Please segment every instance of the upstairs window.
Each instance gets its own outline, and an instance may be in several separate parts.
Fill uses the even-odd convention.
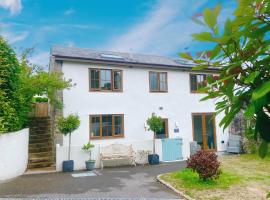
[[[207,81],[206,79],[207,75],[205,74],[190,74],[190,88],[191,92],[195,93],[199,93],[201,92],[200,89],[206,87],[207,85]]]
[[[149,72],[149,78],[150,88],[150,92],[167,92],[167,72]]]
[[[115,114],[113,115],[108,114],[104,115],[90,115],[90,138],[93,139],[111,138],[118,137],[123,137],[124,135],[124,116],[120,114]]]
[[[89,69],[90,79],[89,83],[90,85],[90,90],[93,91],[122,91],[122,70],[102,69]]]

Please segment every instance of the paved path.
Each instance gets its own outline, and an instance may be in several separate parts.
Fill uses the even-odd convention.
[[[157,166],[144,166],[112,168],[106,168],[103,170],[97,170],[101,175],[89,177],[79,177],[75,178],[71,176],[71,173],[57,173],[43,174],[23,175],[9,182],[0,184],[0,197],[34,197],[61,198],[65,197],[70,198],[83,198],[87,197],[96,198],[131,198],[172,199],[180,199],[177,195],[156,181],[155,179],[158,174],[174,171],[181,169],[185,166],[185,162],[176,162],[172,163],[164,163]]]

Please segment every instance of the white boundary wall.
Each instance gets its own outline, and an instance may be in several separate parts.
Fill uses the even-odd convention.
[[[123,144],[125,145],[129,145],[131,144],[135,153],[139,150],[149,151],[152,152],[153,148],[153,140],[137,141],[120,141],[122,142],[111,140],[110,142],[108,141],[104,141],[101,140],[97,141],[91,141],[95,144],[95,148],[92,151],[92,159],[95,159],[96,161],[95,167],[98,168],[100,167],[100,147],[106,146],[110,144],[117,143]],[[88,154],[82,150],[82,146],[71,146],[71,160],[74,160],[74,170],[81,170],[85,169],[85,161],[89,159],[89,154]],[[62,161],[67,160],[68,152],[68,146],[57,146],[56,149],[56,170],[58,171],[62,171]],[[156,139],[155,143],[156,145],[156,152],[160,157],[160,161],[162,161],[162,144],[161,139]],[[138,158],[136,156],[135,162]]]
[[[16,132],[12,132],[3,134],[0,134],[0,182],[4,181],[8,179],[14,178],[24,173],[27,167],[28,159],[28,151],[29,133],[29,129],[27,128]]]

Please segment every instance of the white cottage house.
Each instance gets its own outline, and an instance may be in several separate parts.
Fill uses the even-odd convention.
[[[168,57],[95,50],[55,46],[51,48],[50,71],[62,71],[66,79],[72,79],[75,86],[70,89],[59,93],[64,105],[63,111],[54,113],[57,116],[62,115],[66,116],[71,113],[77,113],[81,121],[80,127],[72,135],[72,142],[71,157],[75,163],[75,169],[83,169],[85,166],[84,162],[88,157],[80,148],[90,140],[95,144],[94,155],[96,161],[96,167],[100,167],[99,156],[100,147],[115,143],[132,144],[134,151],[147,150],[152,151],[152,143],[153,133],[149,131],[146,125],[146,120],[154,113],[164,119],[164,130],[157,134],[156,142],[156,149],[161,161],[170,161],[186,159],[190,156],[190,142],[197,141],[204,150],[225,151],[228,138],[228,130],[223,131],[218,125],[222,116],[220,115],[214,116],[214,100],[202,101],[199,100],[206,95],[198,92],[199,87],[205,83],[206,76],[219,73],[216,69],[208,69],[201,71],[192,71],[190,65]],[[62,161],[67,159],[68,138],[55,133],[56,157],[56,170],[61,170]]]

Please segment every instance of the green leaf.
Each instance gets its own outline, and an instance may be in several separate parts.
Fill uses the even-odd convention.
[[[210,34],[212,33],[206,32],[200,32],[202,33],[192,34],[192,36],[193,38],[198,41],[206,41],[215,42],[215,38],[212,38],[214,37]]]
[[[249,104],[244,114],[245,116],[245,117],[249,118],[253,117],[255,112],[255,108],[254,104],[250,104],[250,106]]]
[[[254,83],[255,78],[261,73],[257,71],[256,71],[254,72],[253,72],[249,75],[247,77],[244,82],[245,84]]]
[[[196,66],[191,69],[193,70],[201,70],[206,68],[210,66],[207,65],[198,65],[200,66]]]
[[[193,17],[192,20],[199,25],[205,26],[204,22],[203,22],[197,18],[195,17]]]
[[[253,91],[252,98],[252,100],[256,100],[262,97],[268,93],[269,91],[270,93],[270,80],[266,82],[265,82],[259,87]]]
[[[224,35],[231,35],[232,33],[232,23],[230,19],[228,18],[225,23],[224,30]]]
[[[221,7],[219,4],[218,6],[217,6],[212,10],[208,8],[205,9],[203,13],[204,19],[204,20],[208,26],[212,29],[214,29],[214,28],[216,25],[217,21],[217,17],[220,11]]]
[[[215,27],[214,26],[216,25],[216,19],[215,14],[211,9],[207,8],[206,8],[203,13],[204,19],[204,20],[206,23],[211,29]]]
[[[220,46],[218,45],[214,46],[216,47],[211,51],[211,55],[210,58],[211,60],[214,59],[218,54],[219,56],[219,54],[221,50]]]
[[[188,53],[179,53],[178,55],[183,58],[185,59],[192,60],[193,60],[192,56]]]
[[[266,154],[267,156],[268,150],[268,143],[264,140],[263,140],[259,147],[259,155],[261,158],[265,158]]]
[[[266,197],[266,198],[270,198],[270,192],[269,192]]]
[[[260,134],[261,138],[266,141],[269,142],[270,142],[270,117],[263,111],[261,111],[257,113],[257,116],[255,128],[255,132]]]

